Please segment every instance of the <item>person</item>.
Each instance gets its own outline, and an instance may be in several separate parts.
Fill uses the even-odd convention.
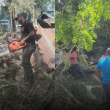
[[[35,35],[34,27],[33,26],[31,22],[30,24],[30,22],[26,20],[26,14],[24,13],[19,13],[15,19],[21,26],[22,24],[21,29],[21,37],[20,39],[16,39],[20,42],[20,45],[24,45],[25,41],[27,45],[25,45],[27,46],[23,48],[22,55],[22,64],[24,71],[24,80],[25,84],[27,84],[32,85],[33,83],[33,74],[32,67],[30,61],[31,56],[33,52],[34,52],[36,48],[34,35]]]
[[[107,58],[107,53],[105,49],[104,50],[101,57],[99,58],[98,62],[105,58],[106,56]]]
[[[102,88],[102,105],[105,105],[106,103],[106,96],[104,88]],[[107,53],[105,49],[104,50],[102,55],[99,59],[98,62],[99,62],[103,59],[107,57]],[[102,73],[104,72],[100,71],[101,76],[104,74]]]
[[[56,56],[55,59],[55,66],[56,68],[58,64],[59,65],[61,62],[62,61],[60,60],[64,58],[63,52],[59,51],[60,52],[56,52],[55,55]],[[60,59],[60,58],[61,58],[61,59]]]
[[[77,68],[77,53],[75,52],[76,48],[73,48],[69,56],[71,67],[72,76],[74,76],[77,80],[77,71],[76,66]]]
[[[104,90],[105,90],[106,97],[107,105],[108,110],[110,110],[110,49],[109,47],[106,51],[106,53],[107,57],[106,57],[100,61],[99,62],[96,67],[94,71],[97,77],[102,81]],[[102,71],[103,75],[104,76],[101,76],[100,71]]]

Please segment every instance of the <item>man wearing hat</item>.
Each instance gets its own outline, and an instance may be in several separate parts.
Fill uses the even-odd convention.
[[[22,46],[26,41],[27,45],[27,46],[23,48],[22,55],[22,64],[24,71],[24,80],[27,85],[28,82],[31,86],[33,83],[33,74],[32,67],[30,61],[31,56],[33,52],[34,52],[36,48],[35,43],[35,39],[34,37],[35,33],[34,28],[32,24],[31,22],[30,24],[30,22],[26,20],[26,14],[24,13],[20,13],[20,15],[19,13],[15,19],[18,23],[22,25],[21,28],[21,38],[17,40],[21,42],[20,43]]]

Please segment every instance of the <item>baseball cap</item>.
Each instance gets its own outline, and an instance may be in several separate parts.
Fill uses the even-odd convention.
[[[17,20],[18,18],[18,17],[22,16],[26,18],[26,13],[20,13],[16,15],[18,16],[14,19]]]

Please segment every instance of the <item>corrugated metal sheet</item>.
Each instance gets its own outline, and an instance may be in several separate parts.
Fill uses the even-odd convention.
[[[40,27],[39,28],[37,32],[37,34],[43,35],[42,36],[41,38],[38,42],[38,44],[42,51],[43,55],[42,54],[43,60],[43,61],[45,64],[45,68],[48,68],[46,69],[51,68],[49,69],[55,68],[55,28],[48,28],[44,29]]]

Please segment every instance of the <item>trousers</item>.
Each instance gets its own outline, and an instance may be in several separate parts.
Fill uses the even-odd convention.
[[[110,84],[103,84],[103,87],[105,91],[107,103],[107,106],[108,110],[110,110]]]
[[[22,55],[22,66],[24,70],[24,81],[26,82],[33,83],[33,74],[32,67],[30,61],[31,56],[34,51],[35,51],[36,47],[26,46],[27,47],[23,48]]]

